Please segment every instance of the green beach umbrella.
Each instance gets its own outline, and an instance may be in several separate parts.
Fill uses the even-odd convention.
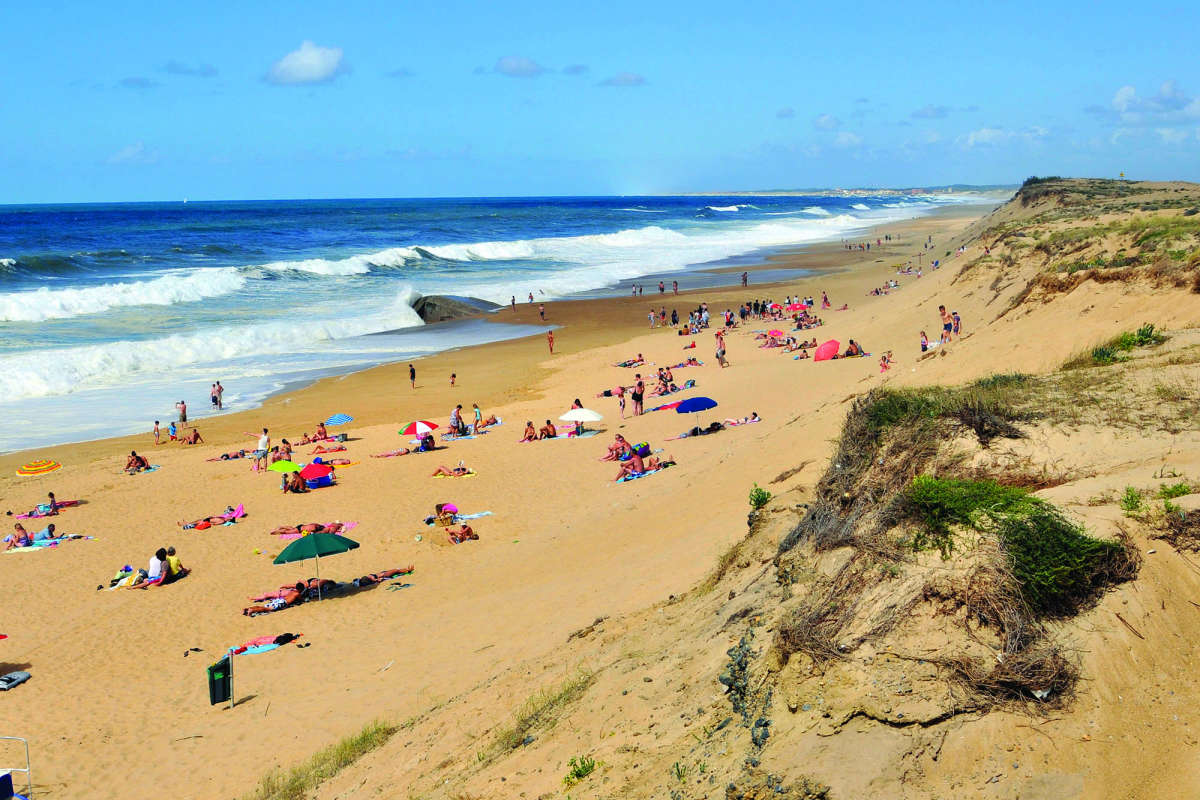
[[[300,471],[301,466],[289,460],[281,460],[273,463],[268,466],[268,470],[283,473],[288,473]]]
[[[359,547],[359,543],[348,538],[336,534],[314,533],[302,537],[292,542],[275,558],[273,563],[277,565],[310,559],[315,559],[315,567],[318,584],[318,601],[320,598],[319,558],[345,552]]]

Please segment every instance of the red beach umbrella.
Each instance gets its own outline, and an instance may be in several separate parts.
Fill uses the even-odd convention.
[[[411,423],[401,431],[401,435],[418,436],[423,436],[430,433],[440,426],[436,423],[428,421],[419,420]]]
[[[300,475],[303,479],[308,480],[318,479],[329,475],[334,469],[326,464],[311,463],[300,470]]]
[[[818,361],[829,360],[839,353],[840,341],[831,339],[823,343],[816,348],[813,358],[814,361]]]
[[[768,331],[768,336],[773,337],[781,337],[785,336],[784,332],[777,329],[772,330]]]

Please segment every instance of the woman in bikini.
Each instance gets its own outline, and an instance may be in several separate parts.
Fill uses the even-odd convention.
[[[459,465],[452,469],[440,465],[432,474],[433,477],[441,476],[452,477],[460,477],[468,474],[472,471],[465,466],[464,462],[460,460]]]
[[[533,425],[532,421],[527,421],[524,432],[523,438],[520,439],[519,442],[528,442],[535,441],[538,437],[537,429]]]
[[[609,446],[607,454],[599,459],[601,461],[614,461],[619,460],[624,453],[631,450],[630,446],[621,434],[616,434],[615,439],[613,444]]]
[[[474,532],[470,525],[464,522],[460,524],[457,529],[448,527],[445,530],[451,542],[455,544],[462,543],[469,540],[478,540],[479,537]]]
[[[318,533],[329,533],[336,534],[341,532],[345,528],[342,522],[329,523],[331,524],[311,523],[306,523],[293,526],[280,526],[270,532],[270,535],[288,535]]]

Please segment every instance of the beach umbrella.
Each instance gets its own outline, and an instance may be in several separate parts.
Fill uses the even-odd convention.
[[[333,472],[333,468],[323,463],[311,463],[299,470],[301,478],[308,480],[312,480],[321,478],[327,476]]]
[[[17,476],[35,476],[49,473],[57,470],[61,468],[62,464],[56,461],[43,459],[32,461],[21,466],[16,469]]]
[[[437,423],[422,420],[418,420],[411,423],[401,431],[401,435],[410,435],[423,436],[430,433],[435,429],[439,427]]]
[[[784,332],[777,329],[772,330],[768,331],[768,336],[773,337],[781,337],[785,336]]]
[[[713,399],[706,397],[694,397],[680,402],[675,408],[676,412],[681,414],[688,413],[695,415],[702,411],[708,410],[717,407],[718,403]],[[696,421],[694,416],[693,422]]]
[[[283,473],[288,473],[300,471],[301,469],[300,465],[288,460],[281,460],[273,463],[268,466],[267,470]]]
[[[802,303],[792,303],[786,307],[788,311],[794,311],[807,309],[806,305]]]
[[[579,423],[577,430],[581,433],[584,429],[583,423],[591,421],[596,422],[602,420],[604,416],[593,410],[585,408],[574,408],[559,417],[560,421],[574,422]]]
[[[315,560],[315,568],[318,585],[318,600],[320,595],[319,558],[345,552],[359,547],[359,543],[341,535],[324,533],[314,533],[296,540],[287,546],[274,560],[275,565],[307,560],[311,558]]]
[[[818,346],[814,352],[813,359],[815,361],[829,360],[838,354],[840,346],[840,341],[831,339]]]
[[[336,413],[326,420],[325,424],[329,426],[344,424],[353,421],[353,417],[343,413]]]

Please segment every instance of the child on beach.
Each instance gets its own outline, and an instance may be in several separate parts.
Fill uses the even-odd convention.
[[[153,429],[154,443],[156,446],[160,444],[160,424],[158,420],[155,420]]]

